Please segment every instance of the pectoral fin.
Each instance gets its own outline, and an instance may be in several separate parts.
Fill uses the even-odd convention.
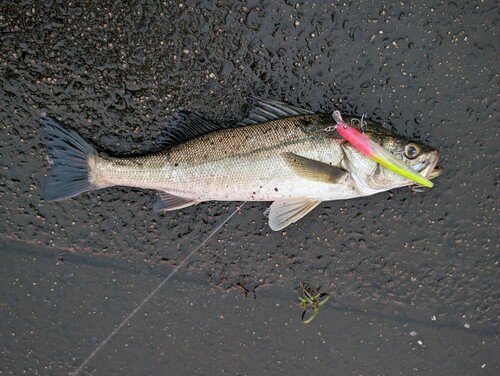
[[[298,175],[305,179],[327,183],[338,183],[346,175],[347,171],[329,164],[311,159],[289,152],[284,154],[284,158],[291,169]]]
[[[295,199],[286,199],[273,202],[268,211],[269,221],[269,225],[272,230],[276,231],[280,230],[297,221],[308,213],[321,203],[321,201],[301,198]]]
[[[157,194],[158,196],[153,208],[154,211],[169,211],[181,209],[198,203],[198,201],[193,200],[173,195],[169,193],[165,192],[158,192]]]

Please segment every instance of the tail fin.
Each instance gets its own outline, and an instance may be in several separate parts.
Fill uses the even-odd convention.
[[[48,154],[48,159],[51,166],[45,179],[43,186],[43,194],[44,200],[48,202],[61,200],[79,195],[84,192],[93,190],[99,188],[89,182],[88,172],[88,157],[93,154],[97,153],[96,149],[74,131],[69,129],[66,129],[52,118],[43,116],[41,120],[42,129]]]

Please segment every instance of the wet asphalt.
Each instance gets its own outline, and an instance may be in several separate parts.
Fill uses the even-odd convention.
[[[498,12],[494,2],[391,4],[380,2],[332,3],[294,2],[146,2],[130,5],[109,2],[82,6],[70,2],[3,2],[0,6],[0,124],[3,136],[0,140],[1,374],[66,374],[77,367],[133,308],[235,209],[238,203],[206,203],[171,213],[153,213],[154,192],[114,187],[58,203],[43,203],[40,188],[47,166],[38,120],[44,111],[73,127],[99,147],[115,154],[139,154],[154,149],[169,117],[177,109],[188,109],[216,122],[227,123],[243,119],[254,94],[287,102],[316,111],[340,110],[346,114],[367,115],[400,134],[439,148],[445,173],[435,181],[435,188],[419,194],[405,188],[354,200],[324,203],[302,220],[280,232],[271,232],[262,214],[268,203],[249,203],[219,231],[85,367],[82,374],[146,374],[213,375],[291,374],[420,375],[439,374],[498,375],[499,332],[498,109]],[[302,282],[332,295],[310,325],[301,324],[296,289]]]

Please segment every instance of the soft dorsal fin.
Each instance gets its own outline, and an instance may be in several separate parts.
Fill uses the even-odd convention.
[[[190,206],[198,203],[198,201],[193,200],[173,195],[169,193],[165,192],[158,192],[157,194],[158,196],[153,208],[154,211],[169,211],[176,210]]]
[[[297,221],[314,209],[321,201],[304,198],[292,198],[288,199],[285,199],[274,201],[270,207],[266,212],[269,217],[269,225],[272,230],[276,231],[280,230]]]
[[[311,159],[289,152],[284,154],[283,157],[292,170],[299,176],[305,179],[320,182],[334,184],[339,183],[347,173],[347,171],[341,168],[319,161]]]
[[[174,146],[219,129],[223,129],[224,127],[215,124],[203,119],[197,115],[188,111],[177,111],[172,117],[168,123],[160,143],[164,146]]]
[[[248,117],[240,121],[237,125],[248,125],[255,124],[284,117],[300,115],[313,114],[312,111],[307,110],[278,101],[258,97],[254,97],[254,107],[250,111]]]

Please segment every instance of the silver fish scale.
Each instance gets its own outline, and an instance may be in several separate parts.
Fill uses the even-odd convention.
[[[264,201],[290,197],[307,197],[322,200],[354,197],[360,194],[352,182],[346,181],[341,184],[330,184],[314,181],[300,177],[289,167],[283,157],[283,153],[290,152],[312,159],[340,167],[344,154],[338,138],[325,137],[325,124],[317,121],[319,115],[302,115],[239,128],[225,129],[208,134],[159,153],[135,158],[114,158],[99,156],[94,156],[89,162],[91,182],[100,187],[116,185],[131,186],[168,192],[172,194],[198,201],[218,200],[227,201],[252,200]]]

